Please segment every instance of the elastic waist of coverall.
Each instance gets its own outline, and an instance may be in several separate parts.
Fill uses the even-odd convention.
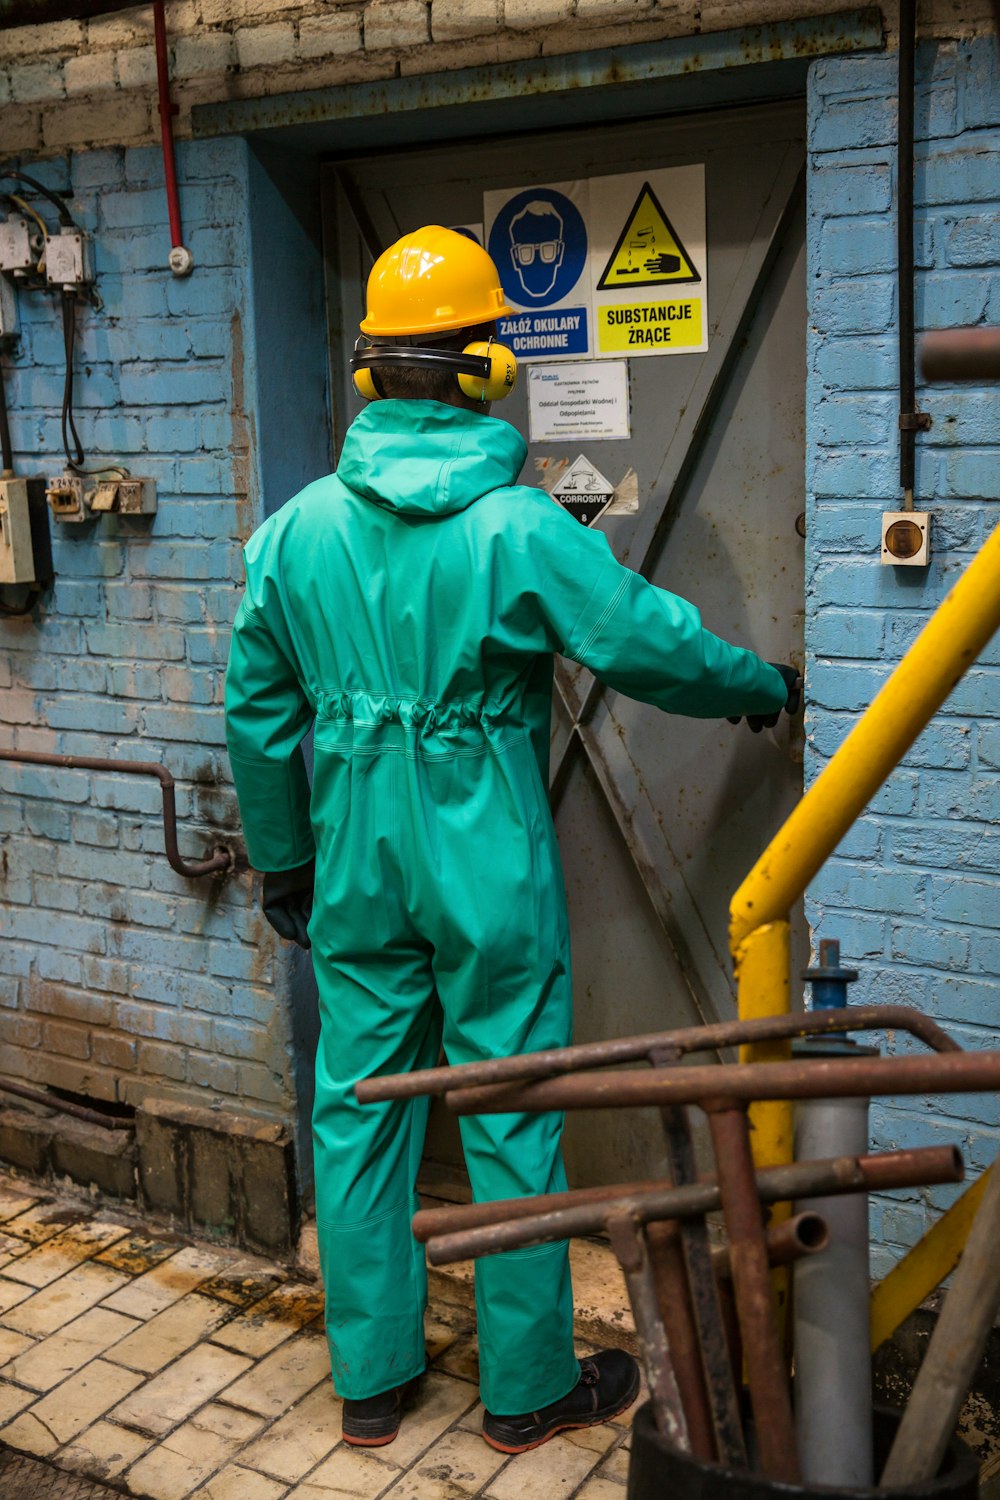
[[[316,705],[315,748],[352,755],[398,753],[420,758],[440,759],[496,753],[512,745],[530,740],[528,728],[499,706],[478,698],[441,703],[418,697],[405,697],[386,694],[338,691],[317,693]]]

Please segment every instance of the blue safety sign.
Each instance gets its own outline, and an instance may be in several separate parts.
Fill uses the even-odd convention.
[[[496,206],[488,231],[488,250],[498,269],[505,296],[516,313],[500,320],[499,337],[520,356],[542,358],[586,353],[589,348],[589,288],[578,285],[588,262],[587,226],[579,209],[567,194],[552,186],[537,186],[505,194],[489,194]]]

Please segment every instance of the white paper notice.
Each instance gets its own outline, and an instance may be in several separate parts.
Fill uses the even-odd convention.
[[[533,364],[528,367],[529,436],[532,442],[556,442],[571,438],[594,440],[625,439],[630,437],[628,369],[626,360],[571,363]]]

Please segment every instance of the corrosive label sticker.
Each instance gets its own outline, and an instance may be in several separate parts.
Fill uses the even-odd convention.
[[[687,299],[635,304],[599,304],[597,324],[599,345],[601,353],[619,352],[634,353],[666,348],[697,349],[703,344],[702,305],[700,301]]]

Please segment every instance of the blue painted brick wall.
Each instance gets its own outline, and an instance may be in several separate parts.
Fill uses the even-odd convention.
[[[103,311],[82,310],[76,367],[78,424],[90,463],[120,461],[158,483],[158,513],[151,520],[109,518],[82,526],[52,526],[57,579],[52,593],[30,621],[0,620],[0,735],[8,746],[164,762],[177,777],[181,852],[195,858],[239,828],[223,745],[222,693],[230,623],[242,588],[241,545],[260,518],[256,454],[250,451],[253,400],[252,249],[246,204],[252,164],[244,142],[181,143],[179,162],[186,239],[197,263],[193,277],[177,281],[166,271],[167,211],[159,149],[108,150],[23,165],[56,189],[72,188],[74,214],[92,234]],[[297,1107],[288,975],[255,902],[249,873],[218,882],[180,879],[163,859],[159,786],[148,780],[0,764],[0,1030],[4,1072],[103,1099],[137,1103],[151,1095],[237,1104],[242,1110],[292,1122]],[[59,423],[64,358],[57,304],[44,294],[21,296],[21,350],[4,361],[19,472],[61,472]]]
[[[807,773],[814,779],[1000,516],[1000,393],[963,386],[918,389],[918,404],[934,418],[931,432],[918,438],[917,503],[933,512],[934,561],[927,572],[880,567],[880,512],[901,508],[895,423],[897,370],[894,256],[896,57],[825,59],[811,68],[809,96],[809,253],[807,634],[809,699]],[[812,886],[807,910],[816,935],[840,936],[845,961],[862,971],[853,999],[910,1003],[934,1015],[967,1047],[997,1046],[1000,1011],[1000,644],[996,640],[944,707]],[[920,46],[916,114],[916,318],[918,330],[1000,321],[1000,69],[994,40]],[[988,1165],[1000,1148],[1000,1111],[994,1098],[878,1100],[872,1106],[874,1142],[880,1147],[959,1142],[973,1173]],[[874,1272],[880,1274],[924,1232],[934,1211],[952,1200],[954,1189],[894,1194],[873,1208]],[[889,1050],[907,1050],[906,1039],[894,1037]]]

